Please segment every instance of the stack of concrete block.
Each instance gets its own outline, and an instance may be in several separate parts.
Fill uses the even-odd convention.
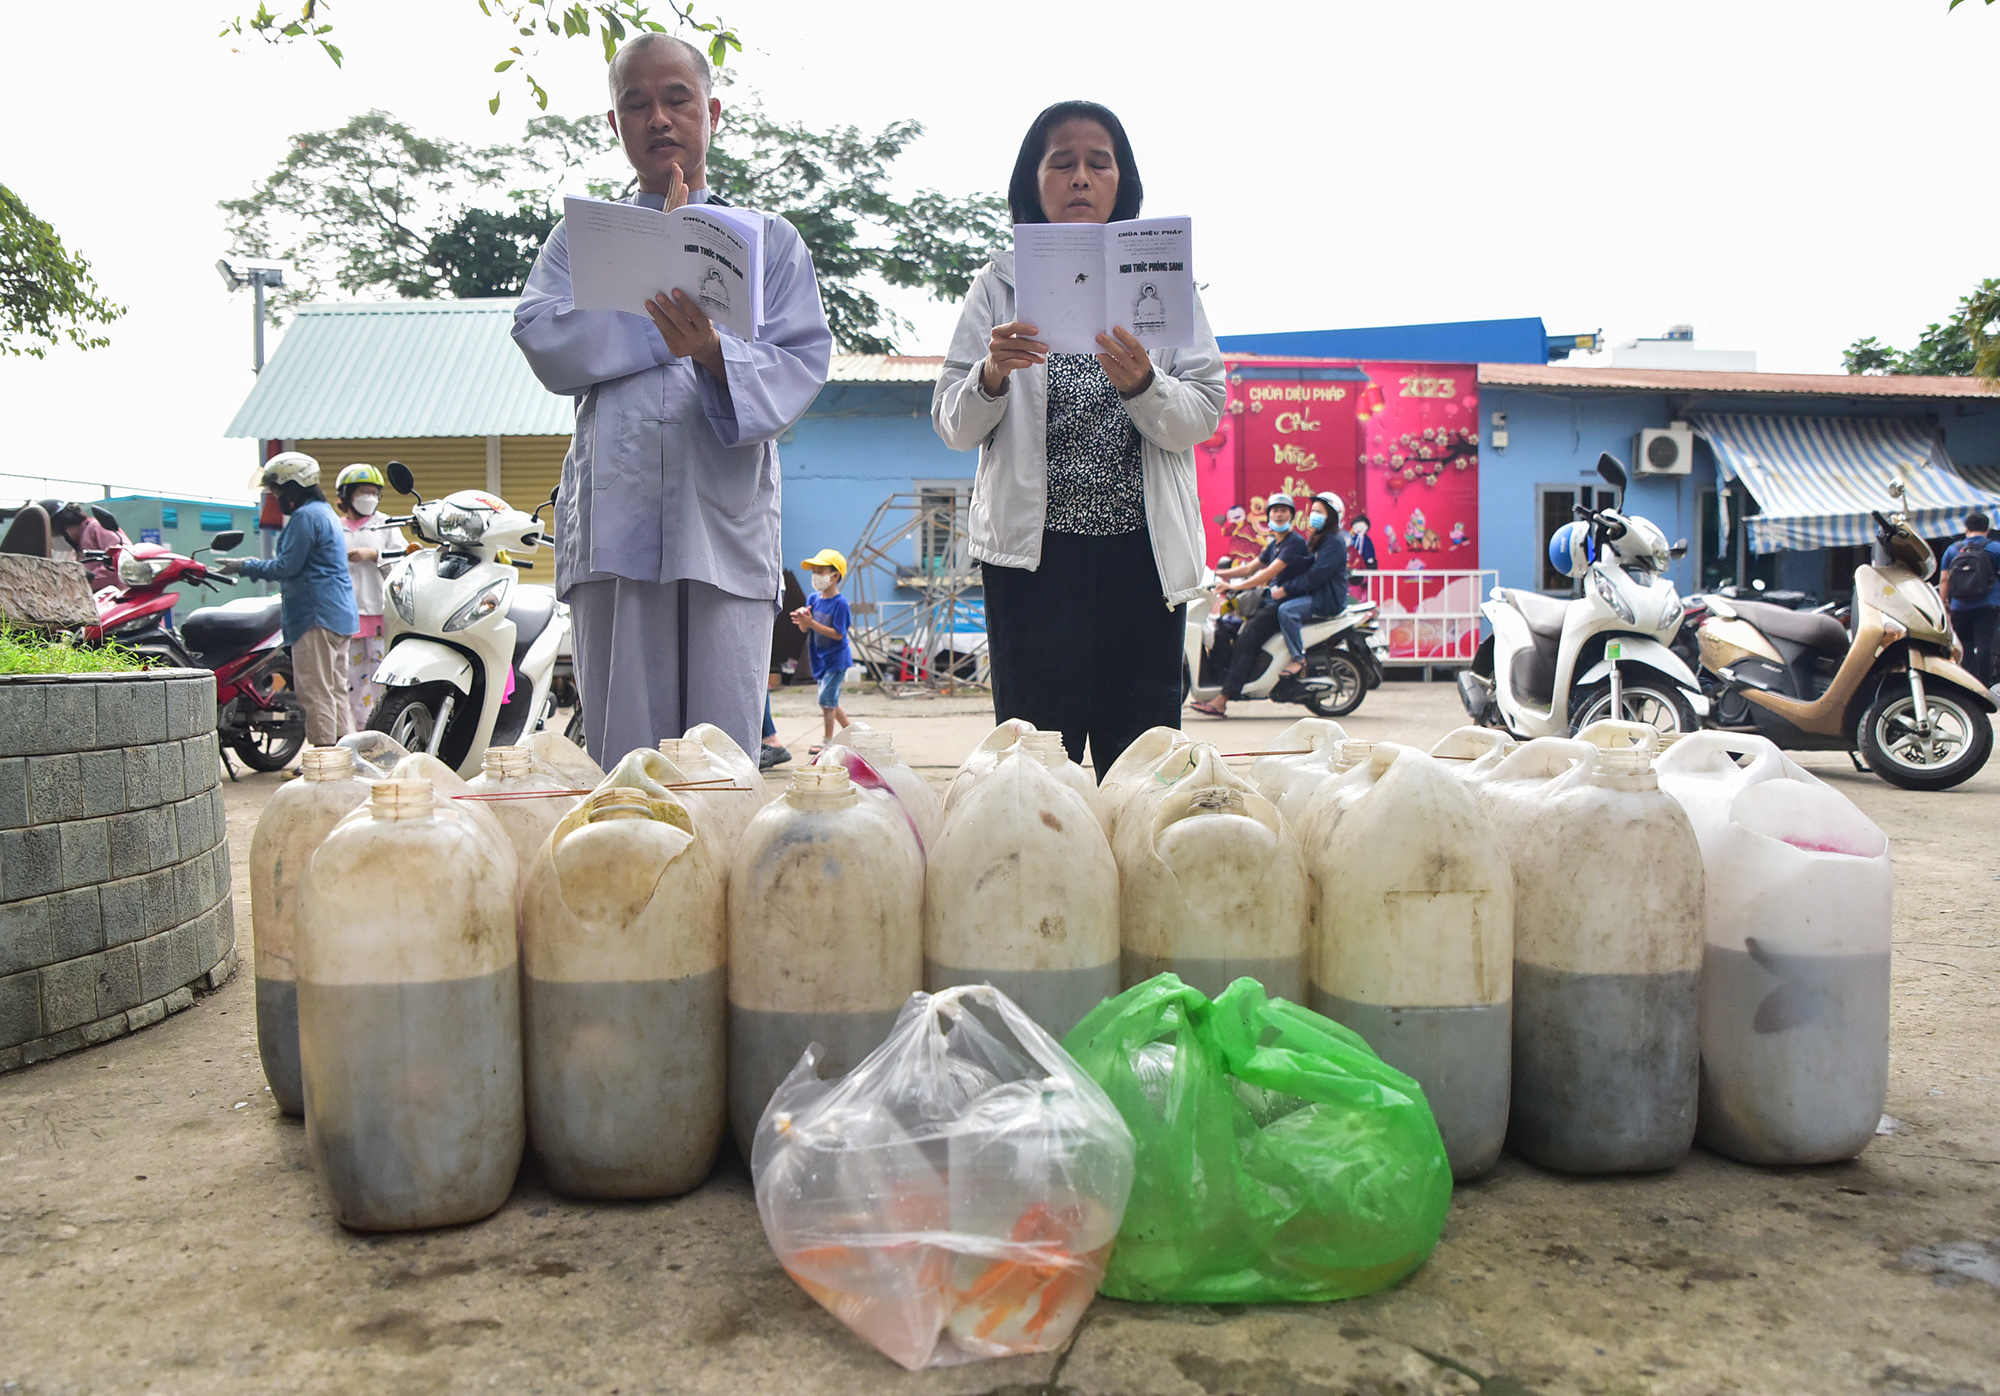
[[[218,985],[234,967],[235,941],[213,681],[207,671],[165,670],[140,674],[0,677],[0,1072],[123,1035],[193,1003],[193,988]]]

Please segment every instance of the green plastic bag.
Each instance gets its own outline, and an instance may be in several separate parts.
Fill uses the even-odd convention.
[[[1213,1003],[1171,974],[1162,974],[1098,1006],[1070,1034],[1063,1045],[1108,1094],[1136,1140],[1136,1180],[1100,1292],[1129,1300],[1213,1303],[1342,1299],[1385,1289],[1421,1265],[1438,1242],[1450,1202],[1453,1180],[1435,1121],[1417,1083],[1382,1062],[1355,1032],[1284,999],[1269,999],[1255,979],[1237,979]]]

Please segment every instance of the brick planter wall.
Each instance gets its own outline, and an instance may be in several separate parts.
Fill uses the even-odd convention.
[[[218,985],[234,967],[235,940],[212,674],[196,670],[157,670],[144,673],[76,676],[0,676],[0,1072],[122,1035],[192,1003],[195,984]]]

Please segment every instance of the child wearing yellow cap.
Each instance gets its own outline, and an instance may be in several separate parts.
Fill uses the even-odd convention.
[[[822,712],[825,741],[830,741],[835,731],[847,725],[849,720],[840,703],[843,680],[853,660],[848,639],[850,605],[839,592],[848,566],[844,555],[834,549],[824,549],[800,563],[809,573],[816,593],[808,604],[791,612],[791,619],[808,635],[811,672],[818,684],[818,701]]]

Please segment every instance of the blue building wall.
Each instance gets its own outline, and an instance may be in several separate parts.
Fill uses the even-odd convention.
[[[136,542],[145,540],[146,531],[159,531],[161,543],[182,554],[191,554],[195,549],[209,546],[215,533],[236,529],[254,540],[257,530],[257,508],[255,504],[146,495],[121,495],[98,501],[116,516],[124,532]]]
[[[1958,464],[2000,464],[2000,404],[1736,394],[1699,395],[1588,390],[1546,390],[1485,386],[1480,393],[1481,566],[1500,570],[1500,585],[1535,588],[1547,539],[1537,512],[1537,485],[1577,485],[1594,479],[1599,454],[1607,450],[1631,469],[1636,433],[1702,412],[1787,415],[1933,417],[1944,432],[1947,449]],[[1634,477],[1625,497],[1625,510],[1650,518],[1673,540],[1688,538],[1691,553],[1668,574],[1685,593],[1696,583],[1700,493],[1715,487],[1715,462],[1708,445],[1698,437],[1691,475]],[[1848,583],[1830,576],[1824,551],[1774,553],[1772,584],[1830,595]],[[1505,412],[1510,445],[1502,452],[1492,445],[1493,416]]]

